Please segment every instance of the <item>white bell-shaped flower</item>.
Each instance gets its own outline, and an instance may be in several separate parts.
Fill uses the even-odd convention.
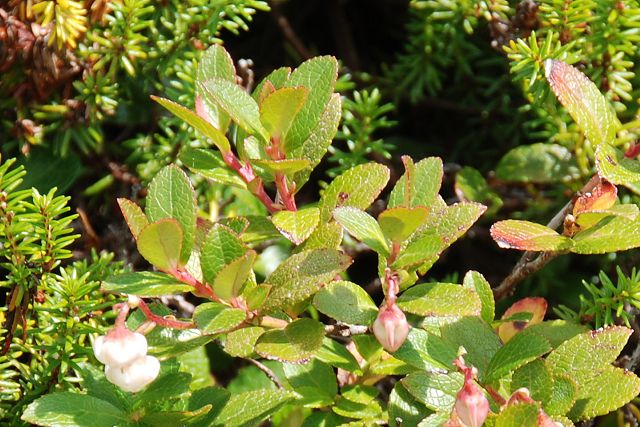
[[[105,375],[108,380],[125,391],[132,392],[137,392],[141,390],[150,383],[158,376],[160,368],[160,362],[153,356],[142,356],[126,366],[117,367],[109,364],[105,365]]]
[[[405,315],[397,305],[395,304],[389,306],[383,306],[380,310],[376,319],[372,327],[372,331],[384,349],[391,352],[395,352],[404,342],[409,332],[410,328]]]
[[[140,358],[145,356],[147,352],[147,341],[144,335],[129,330],[123,327],[116,327],[107,333],[107,335],[96,338],[93,344],[94,354],[99,361],[104,364],[115,368],[125,366]]]

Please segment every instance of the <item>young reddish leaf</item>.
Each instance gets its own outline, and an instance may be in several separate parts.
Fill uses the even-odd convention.
[[[615,203],[617,199],[617,190],[616,186],[607,181],[600,181],[592,191],[582,194],[576,199],[573,210],[573,215],[576,216],[581,213],[587,211],[592,211],[605,210],[611,208]]]
[[[508,319],[518,313],[531,313],[532,317],[528,322],[520,321],[512,321],[501,324],[498,328],[498,334],[503,342],[507,342],[516,334],[526,328],[541,322],[544,318],[547,308],[547,303],[544,298],[536,297],[527,297],[516,302],[506,310],[502,317],[503,320]]]
[[[272,138],[277,138],[286,137],[286,133],[300,110],[306,99],[309,91],[304,87],[297,87],[293,88],[282,88],[271,93],[261,102],[260,109],[260,118],[262,123],[270,134]]]
[[[493,224],[490,231],[492,237],[500,247],[508,249],[516,249],[530,251],[559,251],[569,249],[572,245],[572,241],[568,238],[559,234],[555,231],[548,227],[528,221],[512,220],[505,220]]]
[[[572,66],[558,60],[546,59],[545,64],[545,73],[552,89],[561,103],[566,109],[594,146],[604,143],[612,143],[615,138],[619,122],[612,108],[593,82],[588,79],[584,74]]]
[[[165,271],[169,271],[173,270],[179,265],[180,255],[182,247],[183,233],[178,222],[174,219],[162,219],[162,220],[152,223],[143,228],[138,236],[137,242],[137,246],[140,253],[145,259],[160,270]]]
[[[149,224],[149,222],[146,216],[140,207],[135,203],[127,199],[122,198],[118,198],[117,201],[124,216],[129,228],[135,239],[137,239],[139,234],[143,228]]]
[[[415,232],[417,228],[423,224],[429,213],[429,209],[425,207],[417,207],[413,208],[403,207],[397,207],[383,211],[378,217],[378,222],[385,236],[395,242],[401,242],[405,240]]]

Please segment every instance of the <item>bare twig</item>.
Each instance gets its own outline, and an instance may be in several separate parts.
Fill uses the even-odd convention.
[[[304,60],[309,59],[313,56],[293,29],[285,15],[283,13],[279,2],[275,1],[270,1],[269,3],[271,8],[272,16],[276,22],[280,30],[286,39]]]
[[[265,373],[269,378],[279,389],[283,389],[284,387],[282,383],[272,370],[265,365],[259,361],[254,359],[246,359],[253,364],[259,369]]]
[[[511,272],[493,291],[495,300],[500,300],[512,294],[517,284],[533,273],[540,269],[553,259],[562,254],[567,253],[564,251],[546,252],[538,253],[539,252],[526,251],[514,267]],[[563,224],[566,216],[571,212],[574,206],[575,197],[565,205],[549,222],[547,226],[555,230]],[[593,190],[600,181],[600,176],[594,175],[580,191],[578,194],[584,193]]]

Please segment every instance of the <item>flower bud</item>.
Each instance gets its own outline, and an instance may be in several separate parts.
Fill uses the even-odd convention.
[[[385,306],[381,308],[372,328],[374,334],[384,349],[390,352],[395,352],[404,342],[409,332],[410,327],[403,312],[394,304],[391,306]]]
[[[461,355],[453,362],[465,375],[465,381],[462,389],[458,392],[454,409],[455,414],[460,421],[467,427],[478,427],[482,426],[488,415],[489,411],[489,404],[488,400],[480,388],[474,382],[474,378],[477,374],[477,370],[472,367],[467,367]]]
[[[101,363],[114,367],[121,367],[127,365],[140,358],[145,356],[147,352],[147,342],[145,336],[139,333],[133,332],[123,327],[116,327],[107,333],[107,335],[96,338],[93,344],[93,348],[95,356]]]
[[[131,392],[135,392],[139,391],[154,380],[159,373],[160,367],[160,362],[153,356],[142,356],[131,363],[127,365],[118,367],[106,364],[105,369],[105,374],[107,379],[112,383],[116,385],[125,391]]]

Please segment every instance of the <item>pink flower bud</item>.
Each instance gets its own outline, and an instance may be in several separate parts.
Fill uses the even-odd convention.
[[[472,367],[467,367],[461,355],[453,362],[465,375],[465,381],[463,387],[457,395],[454,410],[456,417],[467,427],[478,427],[482,426],[488,415],[489,411],[489,403],[486,397],[480,388],[475,384],[474,379],[477,374],[477,370]]]
[[[141,390],[156,378],[160,369],[160,363],[157,358],[150,356],[142,356],[131,363],[127,365],[119,367],[108,365],[105,366],[105,374],[107,379],[112,383],[116,385],[125,391],[132,392],[136,392]]]
[[[404,342],[409,332],[410,327],[403,312],[395,304],[390,307],[388,305],[381,308],[372,328],[374,334],[384,349],[390,352],[395,352]]]
[[[115,367],[121,367],[127,365],[140,358],[145,356],[147,352],[147,342],[145,336],[139,333],[133,332],[123,327],[115,327],[104,336],[100,336],[94,341],[93,346],[94,353],[96,357],[101,363]]]

